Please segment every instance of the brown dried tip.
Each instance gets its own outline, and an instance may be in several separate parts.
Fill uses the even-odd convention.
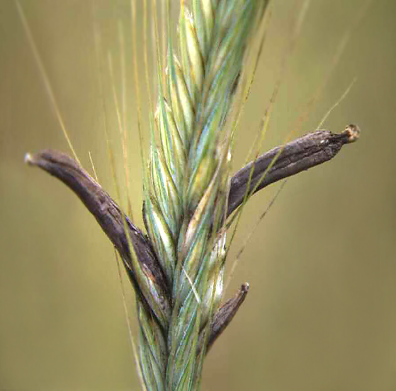
[[[347,126],[346,127],[343,133],[346,133],[348,136],[348,143],[350,143],[354,142],[358,140],[360,136],[360,129],[357,125],[351,124]]]
[[[24,159],[25,164],[31,165],[35,165],[34,164],[33,156],[29,153],[26,153]]]

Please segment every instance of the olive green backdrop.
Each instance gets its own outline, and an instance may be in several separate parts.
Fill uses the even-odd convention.
[[[235,271],[227,295],[232,294],[241,282],[249,281],[251,290],[239,314],[211,351],[206,362],[202,390],[336,391],[396,391],[396,187],[395,183],[396,121],[396,3],[388,0],[375,0],[353,31],[336,68],[331,65],[340,44],[357,17],[365,1],[314,0],[310,6],[293,54],[289,57],[263,150],[281,143],[292,129],[298,128],[294,137],[314,130],[328,109],[336,102],[356,76],[357,80],[346,99],[332,113],[323,127],[338,133],[349,123],[357,123],[363,131],[358,143],[345,147],[334,161],[292,178],[253,235]],[[70,152],[63,136],[13,1],[0,0],[0,390],[138,390],[138,383],[123,307],[122,292],[112,246],[77,198],[66,187],[39,170],[23,165],[24,153],[50,147]],[[133,83],[133,63],[129,1],[94,0],[94,8],[89,0],[29,0],[21,1],[69,133],[83,165],[91,172],[88,150],[92,155],[101,184],[114,196],[115,190],[104,133],[104,118],[93,35],[93,12],[102,40],[102,78],[109,132],[125,203],[125,190],[121,145],[107,62],[107,51],[112,52],[115,83],[119,100],[125,85],[131,196],[136,224],[142,225],[140,212],[142,184],[135,95]],[[257,75],[237,136],[234,169],[242,166],[269,101],[301,1],[273,1],[273,13]],[[249,232],[277,189],[278,184],[256,195],[248,205],[228,260],[230,266]],[[138,1],[139,60],[146,145],[148,108],[143,69],[142,1]],[[126,70],[126,81],[122,81],[118,32],[118,24],[124,31]],[[132,290],[125,278],[123,284],[135,334]],[[327,77],[328,81],[316,105],[306,106]],[[149,76],[154,78],[150,49]],[[297,124],[309,106],[310,115]]]

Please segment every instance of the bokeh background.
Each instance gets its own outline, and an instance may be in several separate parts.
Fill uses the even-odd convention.
[[[349,94],[333,111],[323,127],[338,133],[349,123],[357,123],[363,131],[358,143],[345,147],[333,161],[291,179],[253,235],[240,260],[226,295],[231,295],[242,282],[249,281],[251,288],[246,303],[207,357],[202,390],[331,390],[396,391],[396,185],[395,180],[396,124],[396,3],[388,0],[374,0],[362,18],[355,23],[365,2],[360,0],[312,0],[292,55],[287,56],[287,65],[263,149],[279,145],[294,128],[294,137],[315,130],[322,117],[357,77]],[[23,164],[24,153],[50,147],[69,152],[24,31],[13,0],[0,0],[0,379],[0,390],[139,390],[123,307],[122,292],[112,246],[77,198],[65,186],[38,170]],[[122,185],[123,204],[126,196],[120,138],[107,61],[108,51],[113,58],[114,80],[119,101],[125,91],[131,197],[136,224],[141,225],[141,173],[140,146],[137,134],[137,102],[133,81],[133,60],[129,1],[97,0],[93,2],[82,0],[23,0],[22,5],[71,138],[83,165],[91,172],[90,151],[101,183],[112,195],[116,195],[104,130],[106,112],[111,145],[115,154],[117,177]],[[292,27],[301,8],[301,1],[274,1],[268,35],[254,85],[239,129],[235,154],[235,170],[241,167],[256,135],[290,41]],[[253,198],[246,209],[230,253],[229,266],[278,187],[274,185]],[[143,103],[143,127],[147,136],[148,106],[142,58],[144,52],[142,0],[137,2],[138,61]],[[93,34],[94,25],[102,38],[102,73],[98,73]],[[133,294],[128,282],[122,277],[134,333]],[[123,31],[126,71],[123,79],[119,30]],[[341,43],[350,37],[336,67],[332,63]],[[105,110],[100,96],[98,76],[103,82]],[[155,80],[150,49],[148,74]],[[321,90],[317,104],[306,105]],[[147,25],[153,23],[152,12]]]

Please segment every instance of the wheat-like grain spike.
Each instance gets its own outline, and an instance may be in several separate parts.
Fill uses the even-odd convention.
[[[223,284],[226,233],[220,228],[228,196],[230,142],[230,133],[225,132],[227,120],[252,29],[261,18],[267,2],[263,0],[192,0],[190,10],[186,1],[182,1],[179,22],[177,51],[169,37],[165,71],[158,60],[159,72],[166,72],[165,77],[158,77],[158,103],[152,126],[156,134],[152,141],[144,210],[148,233],[169,285],[172,313],[167,326],[163,330],[168,355],[164,366],[149,360],[161,356],[160,352],[154,352],[148,347],[141,348],[141,354],[148,355],[140,360],[147,389],[186,390],[196,390],[199,386],[205,349],[199,345],[221,300]],[[141,315],[141,343],[152,344],[156,334],[149,330],[151,323]],[[165,370],[159,377],[160,368]]]

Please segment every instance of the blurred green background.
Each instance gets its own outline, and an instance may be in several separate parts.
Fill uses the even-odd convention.
[[[340,44],[365,3],[359,0],[316,0],[311,3],[293,54],[286,59],[288,64],[263,149],[279,145],[296,125],[325,79],[330,79],[294,137],[314,130],[328,109],[336,102],[356,76],[357,80],[347,97],[332,113],[323,127],[338,133],[349,123],[357,123],[363,131],[358,143],[345,147],[333,161],[291,179],[264,220],[255,231],[234,273],[227,295],[231,295],[241,282],[249,281],[251,289],[244,306],[206,359],[202,390],[329,390],[396,391],[396,185],[395,180],[396,124],[396,2],[375,0],[353,31],[336,68],[331,65]],[[77,198],[65,186],[39,170],[28,168],[23,162],[24,153],[50,147],[69,152],[13,1],[0,0],[0,388],[10,390],[135,390],[139,387],[123,309],[122,293],[112,246]],[[70,135],[83,165],[91,172],[88,150],[92,155],[101,184],[114,196],[115,192],[104,133],[104,113],[100,96],[93,33],[93,19],[102,38],[102,78],[109,131],[125,202],[126,189],[123,177],[121,145],[107,62],[107,51],[112,54],[116,88],[120,101],[125,86],[131,192],[135,223],[141,226],[141,167],[137,127],[136,98],[133,82],[133,60],[129,1],[95,0],[94,12],[90,0],[26,0],[21,2]],[[274,2],[272,18],[254,86],[244,113],[236,143],[235,170],[242,166],[269,101],[301,2],[291,0]],[[230,266],[249,232],[277,189],[278,184],[256,195],[248,205],[228,259]],[[145,134],[149,109],[143,71],[142,1],[138,1],[138,50]],[[118,27],[124,31],[126,79],[122,79]],[[133,293],[125,278],[123,283],[134,329]],[[151,58],[149,76],[155,81]]]

